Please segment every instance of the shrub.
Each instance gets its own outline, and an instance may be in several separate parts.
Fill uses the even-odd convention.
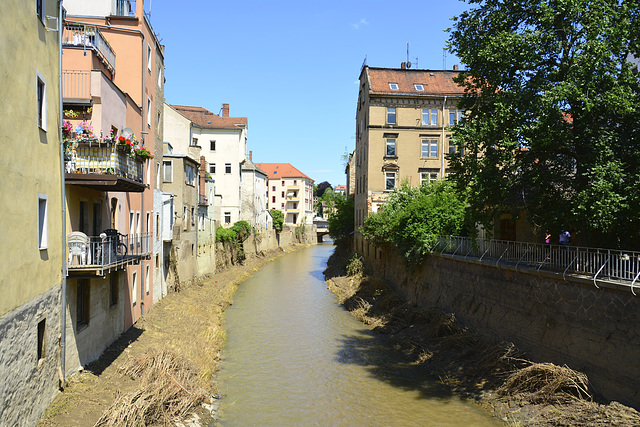
[[[284,215],[282,211],[276,209],[272,209],[271,208],[270,213],[273,219],[273,226],[275,230],[279,233],[283,230],[284,222]]]
[[[330,214],[328,220],[329,234],[336,244],[339,245],[345,243],[350,234],[354,231],[354,200],[353,196],[348,197],[348,198],[341,195],[336,195],[334,202],[334,208]]]
[[[231,228],[225,228],[221,226],[219,226],[216,230],[216,241],[221,242],[235,242],[237,237],[236,232]]]

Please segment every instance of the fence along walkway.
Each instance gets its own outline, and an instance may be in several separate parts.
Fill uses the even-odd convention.
[[[629,288],[632,293],[636,296],[636,289],[640,290],[640,252],[584,247],[568,247],[560,245],[553,245],[508,241],[504,240],[472,239],[464,237],[446,236],[440,236],[437,244],[432,248],[431,252],[476,259],[480,261],[555,272],[562,272],[563,276],[570,275],[591,278],[595,286],[599,288],[598,281],[606,282]]]

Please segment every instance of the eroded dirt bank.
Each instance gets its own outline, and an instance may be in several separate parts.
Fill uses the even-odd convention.
[[[176,293],[172,293],[153,306],[152,310],[124,334],[95,362],[87,366],[85,370],[70,378],[68,386],[56,398],[39,423],[40,426],[91,426],[100,420],[99,425],[141,425],[138,416],[155,417],[153,424],[165,424],[172,421],[167,409],[174,404],[160,402],[156,405],[150,403],[151,399],[174,398],[173,390],[167,390],[170,386],[177,392],[184,391],[181,406],[186,407],[190,404],[201,409],[201,403],[207,403],[215,410],[217,398],[216,372],[219,359],[226,337],[223,325],[224,310],[231,304],[233,294],[239,285],[267,262],[307,245],[293,245],[286,250],[276,249],[246,258],[242,265],[236,264]],[[162,365],[165,370],[164,380],[155,374],[140,374],[145,365]],[[142,388],[146,378],[157,386],[161,380],[168,384],[155,389]],[[125,401],[137,400],[138,409],[126,408]],[[117,415],[126,421],[102,418],[103,414]],[[198,408],[199,418],[209,417],[211,413]],[[118,397],[120,404],[113,405]],[[189,380],[190,387],[185,386]]]
[[[329,260],[325,275],[328,286],[351,313],[362,321],[374,327],[376,331],[391,337],[397,350],[401,351],[414,363],[419,364],[432,371],[458,394],[476,400],[508,425],[521,426],[640,426],[640,412],[615,402],[606,402],[593,392],[585,375],[567,368],[547,363],[532,363],[511,343],[505,342],[492,346],[457,322],[453,313],[444,313],[436,308],[426,310],[407,304],[381,280],[366,275],[361,264],[349,261],[350,253],[338,248]]]

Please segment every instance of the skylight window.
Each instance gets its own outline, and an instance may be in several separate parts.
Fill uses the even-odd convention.
[[[389,83],[389,86],[391,90],[398,90],[399,88],[397,83]]]
[[[418,91],[424,91],[424,88],[422,84],[414,84],[415,89]]]

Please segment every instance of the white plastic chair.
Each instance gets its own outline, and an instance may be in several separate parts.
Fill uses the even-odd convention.
[[[69,253],[68,264],[72,265],[74,257],[77,257],[81,265],[86,265],[91,263],[91,256],[89,248],[90,244],[90,240],[88,236],[81,232],[70,232],[67,239]]]

